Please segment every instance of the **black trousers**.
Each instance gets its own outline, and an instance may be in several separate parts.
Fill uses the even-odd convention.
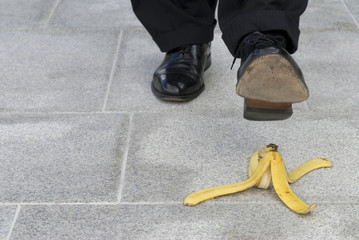
[[[212,41],[214,28],[216,24],[215,15],[217,0],[131,0],[134,12],[138,18],[150,34],[162,52],[166,52],[172,49],[183,45],[204,43]],[[234,57],[238,45],[241,39],[246,35],[253,32],[258,31],[266,32],[271,31],[280,31],[286,34],[287,41],[287,49],[290,53],[294,53],[297,49],[298,45],[298,40],[300,32],[299,27],[299,22],[300,16],[306,9],[308,0],[219,0],[218,11],[218,19],[223,39],[230,52]]]

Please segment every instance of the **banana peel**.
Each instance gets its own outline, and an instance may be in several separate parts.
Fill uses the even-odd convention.
[[[184,201],[184,205],[189,206],[194,206],[201,202],[221,196],[241,192],[254,186],[263,189],[267,189],[273,180],[274,189],[281,200],[285,205],[298,214],[306,214],[318,207],[316,203],[309,205],[300,199],[290,188],[289,183],[294,183],[306,174],[316,169],[330,167],[332,166],[330,160],[323,158],[316,158],[305,163],[288,174],[281,154],[277,150],[278,147],[274,144],[269,144],[266,148],[256,151],[251,157],[248,172],[249,178],[243,182],[221,186],[204,189],[188,195]]]

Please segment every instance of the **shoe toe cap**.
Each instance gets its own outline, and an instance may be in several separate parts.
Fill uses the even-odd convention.
[[[172,73],[166,73],[168,74],[163,74],[156,76],[154,76],[153,84],[155,88],[163,93],[176,95],[183,94],[187,94],[193,92],[197,90],[201,87],[201,84],[197,81],[190,77],[182,74],[175,73],[171,74]]]

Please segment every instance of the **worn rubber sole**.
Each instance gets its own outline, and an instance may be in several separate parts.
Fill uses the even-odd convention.
[[[283,56],[271,54],[256,58],[247,68],[245,72],[239,81],[236,90],[237,94],[245,98],[271,102],[290,102],[292,103],[305,101],[309,96],[308,90],[299,75],[295,71],[292,65]]]
[[[269,54],[256,59],[249,65],[236,86],[236,90],[237,94],[245,98],[244,114],[244,118],[251,120],[265,121],[270,120],[283,120],[289,118],[293,113],[291,104],[304,101],[310,96],[308,90],[304,82],[299,74],[295,70],[289,61],[280,55],[273,54]]]

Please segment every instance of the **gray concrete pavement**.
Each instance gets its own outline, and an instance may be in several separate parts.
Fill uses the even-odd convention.
[[[359,239],[359,164],[357,157],[359,150],[359,2],[355,0],[311,0],[301,22],[300,46],[294,57],[302,68],[312,97],[305,102],[294,105],[294,114],[290,120],[274,122],[250,122],[242,118],[243,100],[235,94],[236,70],[229,71],[232,58],[222,41],[220,30],[216,28],[213,46],[213,65],[205,74],[206,91],[190,103],[177,104],[161,102],[152,95],[150,85],[152,73],[164,57],[132,12],[130,2],[123,0],[0,0],[0,239],[229,239]],[[211,200],[192,208],[182,206],[182,200],[191,192],[213,186],[233,183],[246,180],[250,154],[272,142],[278,144],[289,171],[311,159],[319,157],[330,158],[333,168],[316,170],[292,185],[293,190],[307,203],[317,202],[319,206],[316,211],[304,216],[295,214],[280,201],[272,186],[269,190],[251,189],[241,193]]]

